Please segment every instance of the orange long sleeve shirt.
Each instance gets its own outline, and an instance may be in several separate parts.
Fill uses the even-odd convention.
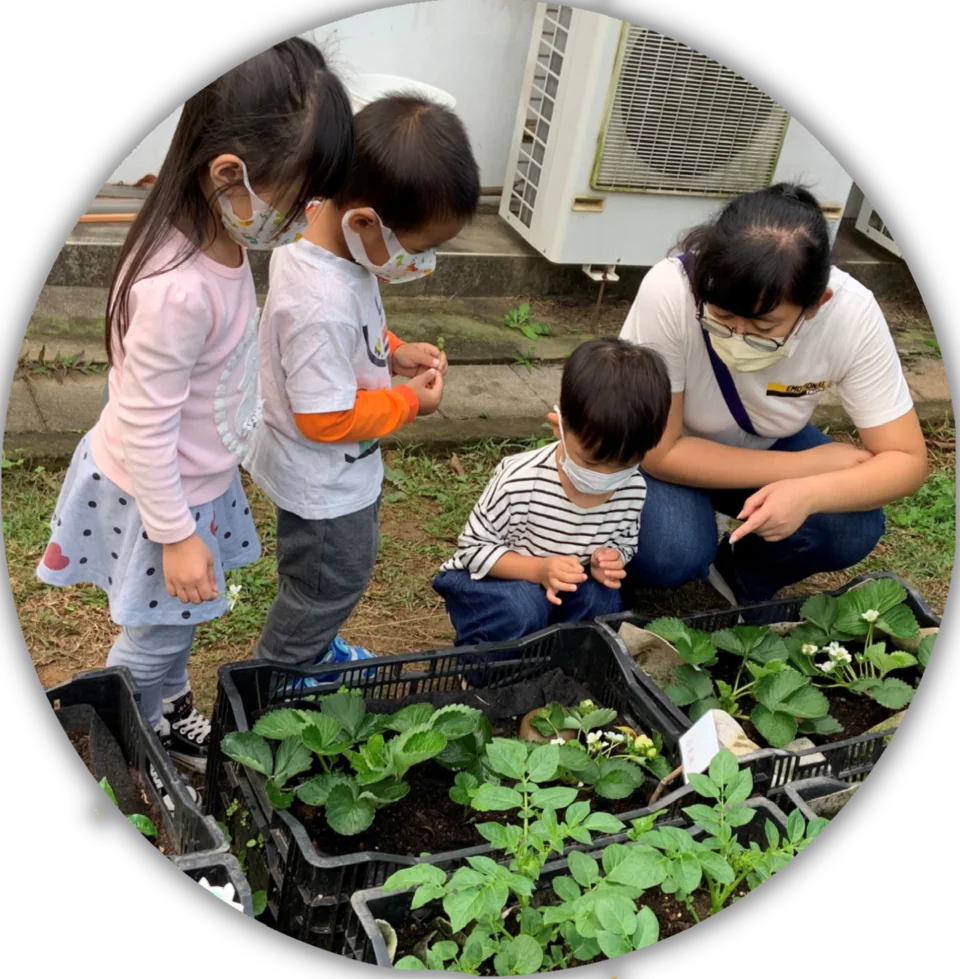
[[[319,442],[361,441],[385,437],[411,421],[418,415],[420,404],[415,394],[406,384],[388,390],[358,391],[354,406],[350,409],[334,412],[293,414],[298,428],[307,439]],[[403,342],[392,333],[388,333],[389,349],[391,356]]]

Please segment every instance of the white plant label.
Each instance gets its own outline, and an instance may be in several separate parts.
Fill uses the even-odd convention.
[[[712,759],[722,749],[712,711],[708,711],[680,738],[679,744],[685,783],[689,784],[689,773],[701,773],[707,769]]]

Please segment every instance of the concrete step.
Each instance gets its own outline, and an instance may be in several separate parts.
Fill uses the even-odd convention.
[[[494,213],[480,213],[464,232],[441,249],[436,273],[415,282],[390,287],[399,296],[468,297],[525,296],[595,298],[598,286],[586,277],[579,267],[555,265],[536,252]],[[75,227],[54,264],[47,281],[48,285],[107,287],[129,224],[85,224]],[[906,264],[859,234],[849,221],[843,222],[834,252],[835,262],[881,296],[901,296],[913,294],[917,291]],[[620,267],[620,282],[607,284],[606,293],[610,298],[633,298],[646,268]],[[266,289],[268,252],[250,252],[250,259],[258,289]]]

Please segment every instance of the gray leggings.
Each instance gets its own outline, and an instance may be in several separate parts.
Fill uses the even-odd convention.
[[[161,720],[163,699],[183,693],[188,684],[187,665],[193,643],[195,627],[186,625],[154,625],[156,626],[123,627],[107,658],[107,667],[126,666],[133,676],[141,695],[141,709],[147,720],[156,727]]]

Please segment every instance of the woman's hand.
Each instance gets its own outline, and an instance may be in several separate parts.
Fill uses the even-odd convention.
[[[441,375],[445,374],[448,366],[446,354],[430,343],[402,343],[394,352],[392,356],[392,371],[397,375],[412,378],[431,369],[436,369]]]
[[[163,570],[168,594],[179,599],[182,603],[200,604],[217,598],[219,593],[217,587],[212,553],[196,533],[177,543],[163,545]]]
[[[813,510],[813,501],[808,479],[788,479],[770,483],[748,498],[737,518],[745,522],[730,535],[731,546],[750,533],[755,533],[765,540],[772,542],[783,540],[796,532]]]

